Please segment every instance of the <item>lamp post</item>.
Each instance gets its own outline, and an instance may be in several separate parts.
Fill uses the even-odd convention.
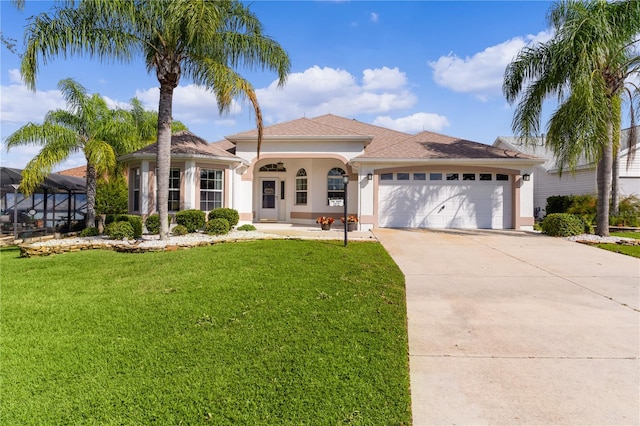
[[[348,239],[347,235],[348,229],[348,213],[347,201],[348,189],[349,177],[347,173],[342,176],[344,187],[344,242],[344,246],[347,246]]]

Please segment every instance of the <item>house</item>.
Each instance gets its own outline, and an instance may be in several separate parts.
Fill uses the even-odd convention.
[[[227,136],[224,140],[210,144],[185,130],[172,136],[169,200],[169,211],[195,208],[205,211],[218,207],[231,207],[239,212],[241,222],[277,222],[314,225],[317,216],[343,217],[345,198],[349,215],[357,215],[362,231],[378,227],[529,229],[533,226],[533,185],[529,179],[536,167],[543,161],[531,155],[430,132],[412,135],[329,114],[314,118],[303,118],[265,127],[260,156],[257,155],[257,130]],[[129,176],[130,213],[146,216],[156,211],[156,144],[119,158],[127,164]],[[345,174],[348,178],[347,186],[342,182]]]
[[[493,145],[494,147],[516,151],[542,158],[546,160],[543,164],[537,165],[533,174],[535,178],[534,189],[534,207],[536,217],[543,217],[546,213],[546,201],[549,196],[570,195],[597,194],[596,167],[595,163],[588,161],[584,158],[580,160],[575,173],[565,170],[561,173],[556,164],[556,158],[552,152],[544,146],[544,137],[534,138],[533,143],[525,144],[522,138],[514,137],[506,137],[502,136],[497,138]],[[621,146],[626,148],[621,150],[618,157],[619,173],[619,194],[623,197],[634,195],[640,195],[640,152],[634,155],[634,150],[631,151],[631,161],[628,161],[630,154],[628,146],[629,129],[624,129],[622,133]],[[640,138],[636,137],[635,147],[640,150]]]

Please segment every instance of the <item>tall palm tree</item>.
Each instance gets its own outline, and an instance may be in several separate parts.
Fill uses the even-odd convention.
[[[75,153],[83,152],[87,162],[86,180],[87,184],[87,206],[86,227],[95,227],[95,201],[97,178],[115,167],[117,152],[128,152],[136,147],[135,143],[138,139],[136,130],[128,112],[119,109],[113,110],[109,109],[105,101],[97,94],[89,95],[84,87],[72,79],[60,80],[58,86],[67,104],[68,110],[60,109],[48,112],[42,124],[28,123],[17,130],[6,139],[7,149],[25,145],[37,145],[42,147],[38,154],[28,163],[22,173],[21,192],[29,195],[42,183],[53,167]]]
[[[550,41],[523,48],[505,71],[503,93],[510,104],[518,101],[513,120],[513,131],[526,139],[540,134],[540,118],[543,102],[549,98],[556,98],[559,104],[548,124],[546,143],[556,156],[560,170],[565,167],[574,172],[581,157],[597,163],[597,188],[598,192],[597,233],[605,237],[609,232],[609,208],[613,155],[619,147],[625,79],[640,72],[640,60],[633,46],[640,31],[640,1],[634,0],[613,1],[597,0],[585,1],[565,0],[553,5],[547,18],[555,34]]]
[[[129,62],[139,56],[143,56],[149,72],[154,71],[160,85],[157,134],[158,150],[158,209],[161,223],[160,236],[164,240],[168,233],[168,195],[173,91],[178,85],[183,74],[197,84],[215,93],[220,113],[228,111],[234,99],[240,97],[250,100],[255,112],[258,130],[258,156],[262,135],[262,117],[255,91],[250,83],[234,70],[239,67],[268,69],[277,72],[280,86],[284,84],[290,65],[288,55],[278,43],[263,34],[262,25],[248,7],[236,0],[194,0],[176,1],[154,0],[84,0],[76,7],[59,8],[50,13],[32,18],[26,30],[26,48],[21,66],[21,73],[28,86],[34,88],[40,59],[44,63],[55,56],[68,53]]]

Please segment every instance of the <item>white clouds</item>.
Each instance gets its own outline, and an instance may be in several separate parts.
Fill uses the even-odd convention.
[[[449,126],[450,124],[447,118],[438,114],[426,113],[415,113],[415,114],[405,117],[394,119],[388,116],[381,116],[376,118],[372,124],[408,133],[418,133],[425,130],[437,132],[441,132],[444,128]]]
[[[61,94],[58,90],[40,91],[33,92],[25,87],[21,82],[18,70],[9,70],[9,80],[11,84],[6,86],[1,86],[2,95],[0,98],[0,114],[3,127],[9,125],[22,125],[28,122],[41,122],[48,111],[65,107],[65,101]]]
[[[417,103],[417,97],[408,89],[406,76],[396,68],[364,69],[361,83],[346,70],[327,67],[321,68],[316,65],[302,72],[289,74],[285,88],[278,88],[276,80],[266,88],[257,90],[258,97],[268,123],[293,119],[303,116],[315,116],[329,113],[345,116],[355,116],[361,114],[376,114],[411,108]]]
[[[180,120],[186,124],[212,123],[228,125],[235,122],[225,119],[221,119],[218,113],[217,102],[213,93],[195,85],[190,84],[185,86],[179,86],[174,90],[173,101],[173,115],[176,120]],[[135,95],[143,104],[146,109],[153,110],[158,110],[159,94],[159,89],[156,87],[144,90],[137,90]],[[238,114],[241,109],[240,105],[234,100],[229,111],[229,115]]]
[[[452,53],[446,56],[440,57],[437,61],[428,63],[433,70],[434,81],[439,85],[461,93],[472,93],[482,100],[486,100],[488,96],[500,96],[505,68],[515,57],[520,50],[528,44],[544,42],[550,39],[552,33],[544,31],[534,35],[529,35],[523,38],[517,37],[494,46],[489,47],[482,51],[475,54],[471,57],[461,58]]]
[[[379,17],[378,13],[373,12],[371,13],[370,14],[370,21],[374,23],[377,23],[379,19]]]

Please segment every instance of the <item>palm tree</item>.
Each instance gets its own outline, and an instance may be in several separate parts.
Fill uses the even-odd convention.
[[[518,101],[513,120],[513,131],[527,140],[540,133],[540,118],[543,102],[549,98],[556,98],[559,105],[548,123],[546,143],[556,156],[560,170],[566,167],[573,172],[582,156],[597,163],[597,187],[598,193],[597,234],[605,236],[609,233],[609,209],[613,156],[619,147],[625,79],[639,73],[640,59],[632,47],[640,30],[640,1],[628,0],[609,2],[602,0],[583,1],[565,0],[553,5],[547,18],[555,34],[549,41],[522,49],[505,71],[503,93],[510,104]]]
[[[21,73],[28,86],[35,89],[35,79],[40,59],[44,63],[55,56],[68,53],[129,62],[143,54],[148,71],[155,71],[160,87],[157,134],[158,150],[158,209],[161,223],[160,236],[164,240],[168,233],[168,195],[173,91],[178,85],[183,74],[196,84],[210,90],[215,94],[220,112],[228,112],[233,100],[239,97],[250,100],[255,113],[258,131],[258,156],[262,137],[262,117],[255,91],[250,83],[234,70],[239,67],[268,69],[277,72],[280,86],[284,84],[290,65],[288,56],[279,44],[263,34],[261,23],[248,7],[236,0],[194,0],[178,1],[150,0],[84,0],[76,7],[64,7],[31,19],[25,33],[26,47],[21,66]]]
[[[28,123],[13,133],[6,139],[7,149],[24,145],[38,145],[43,147],[22,171],[21,193],[30,194],[42,183],[53,167],[75,153],[83,152],[87,162],[87,206],[86,227],[95,227],[95,202],[97,178],[115,167],[117,152],[128,152],[136,147],[137,133],[126,111],[109,109],[105,101],[97,94],[89,95],[83,86],[71,79],[60,80],[58,86],[67,104],[68,110],[60,109],[48,112],[42,124]]]

